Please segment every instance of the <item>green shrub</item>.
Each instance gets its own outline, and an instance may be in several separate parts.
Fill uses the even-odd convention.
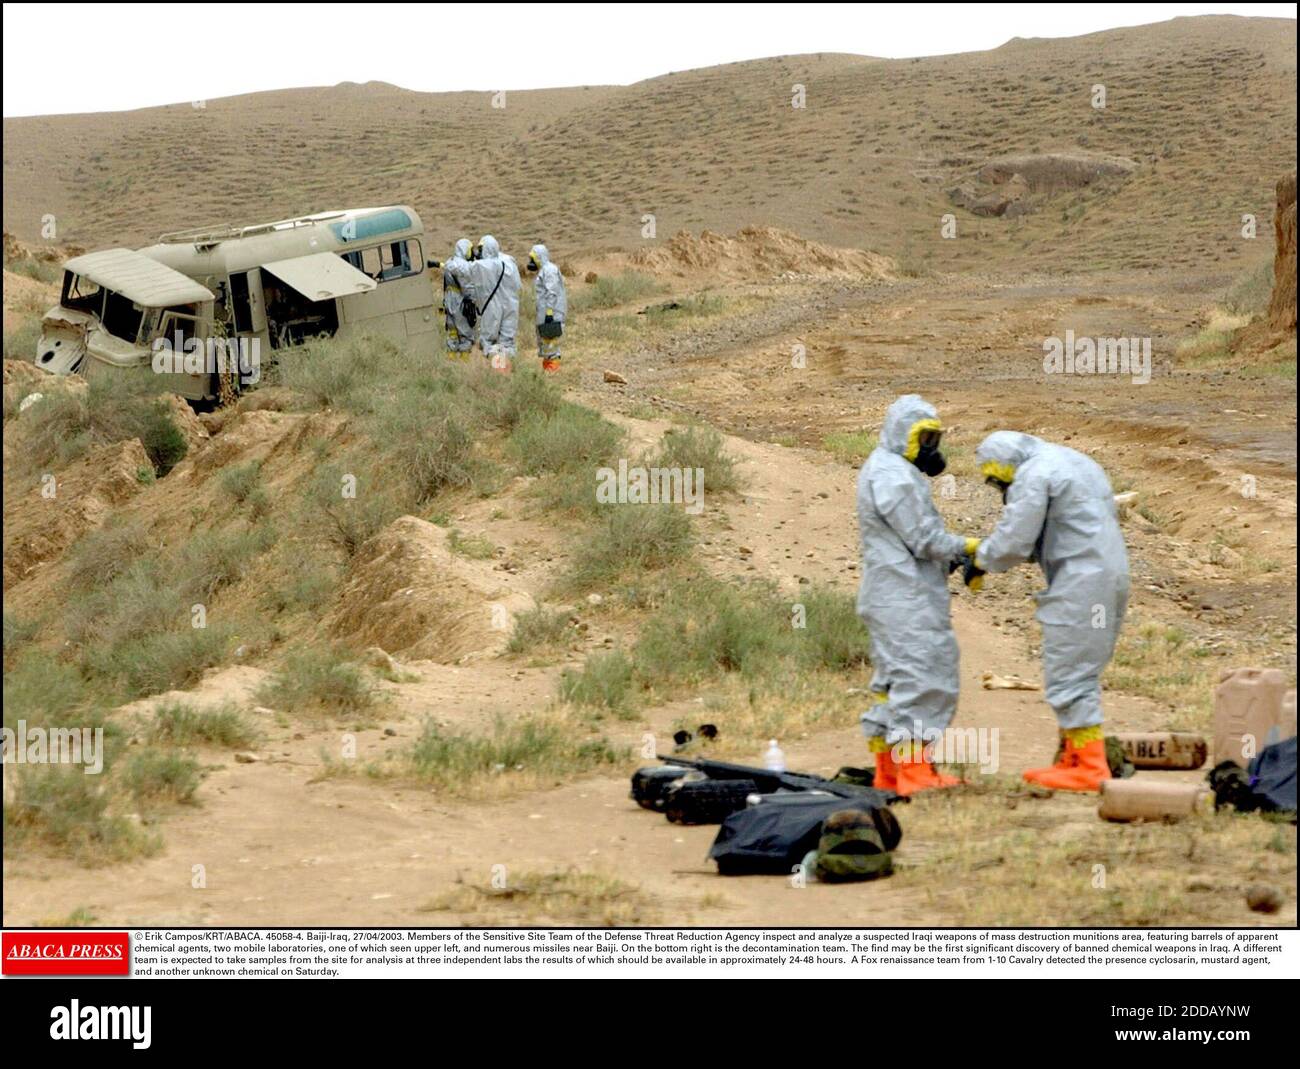
[[[106,777],[102,775],[87,775],[79,768],[28,765],[18,769],[5,769],[6,780],[12,776],[13,794],[3,807],[6,851],[21,847],[42,846],[89,864],[103,863],[155,852],[160,844],[157,837],[145,833],[123,816],[110,811],[111,797]]]
[[[349,557],[353,556],[362,545],[395,519],[408,510],[405,506],[412,503],[400,496],[391,482],[354,467],[348,472],[342,465],[330,465],[317,470],[304,492],[301,520],[307,530],[317,532]],[[353,475],[355,479],[355,496],[344,497],[344,475]]]
[[[261,461],[254,460],[244,464],[232,466],[224,470],[219,477],[219,486],[238,504],[244,503],[260,488],[261,474]]]
[[[570,298],[570,308],[575,311],[612,308],[664,292],[666,288],[651,275],[633,270],[626,270],[619,274],[611,276],[600,276],[597,281],[582,289],[578,289]]]
[[[565,402],[550,411],[542,410],[524,415],[511,436],[510,444],[521,470],[527,474],[554,473],[587,480],[594,500],[596,468],[611,465],[624,438],[624,432],[591,409]]]
[[[229,703],[213,708],[201,708],[180,702],[169,702],[156,707],[147,730],[147,738],[152,742],[175,746],[190,746],[200,743],[231,748],[251,747],[260,739],[260,733],[238,706]]]
[[[358,665],[343,659],[334,651],[309,648],[290,652],[281,666],[258,690],[258,700],[278,708],[288,710],[311,708],[343,713],[354,713],[370,709],[376,702],[377,692]]]
[[[621,505],[609,506],[603,520],[578,544],[566,573],[556,586],[560,590],[579,591],[603,584],[609,584],[628,574],[652,571],[678,562],[687,557],[694,542],[688,517],[680,509],[670,505]]]
[[[663,437],[657,450],[646,464],[651,467],[703,470],[703,487],[714,492],[735,492],[742,488],[737,471],[735,459],[727,453],[722,435],[713,428],[700,425],[692,425],[684,428],[672,428]]]
[[[798,596],[797,602],[803,606],[803,627],[795,630],[804,662],[813,667],[841,670],[870,664],[870,647],[868,630],[857,615],[855,594],[826,587],[812,586]]]
[[[9,727],[21,718],[33,724],[56,720],[83,705],[88,699],[87,688],[75,666],[39,650],[26,650],[16,656],[12,667],[4,673],[3,682],[4,723]]]
[[[612,650],[590,654],[580,671],[565,669],[559,681],[559,692],[562,699],[577,705],[601,708],[621,715],[630,715],[629,703],[634,687],[633,664],[621,650]]]
[[[202,779],[202,773],[196,761],[187,755],[168,749],[143,748],[135,750],[128,756],[119,773],[122,785],[138,804],[149,805],[162,803],[179,804],[191,804]]]
[[[796,646],[789,608],[780,601],[774,589],[764,585],[740,588],[700,578],[681,585],[664,605],[647,621],[633,651],[639,677],[650,685],[677,680],[701,680],[719,672],[737,672],[749,677],[769,670],[794,654]]]
[[[136,438],[140,440],[157,476],[163,476],[186,455],[187,443],[172,418],[168,404],[159,394],[162,386],[149,375],[115,375],[94,379],[83,392],[64,388],[52,392],[41,403],[41,420],[32,422],[21,461],[25,471],[45,471],[77,459],[95,447]]]
[[[546,609],[542,605],[518,614],[507,648],[508,653],[519,654],[541,648],[558,646],[564,643],[569,634],[569,618],[567,613]]]
[[[457,787],[478,776],[515,772],[527,772],[549,776],[580,774],[621,762],[627,755],[615,749],[603,738],[582,737],[574,726],[559,719],[540,717],[508,720],[498,717],[489,735],[450,735],[430,719],[409,753],[413,773],[424,781],[438,787]]]
[[[90,530],[78,540],[69,553],[68,582],[74,594],[111,583],[126,571],[151,549],[150,539],[145,525],[138,520],[110,521],[104,526]]]

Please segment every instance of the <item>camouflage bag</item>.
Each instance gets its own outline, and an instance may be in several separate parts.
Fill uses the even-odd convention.
[[[868,880],[890,875],[892,871],[892,855],[887,848],[870,814],[855,810],[843,810],[830,814],[823,823],[822,832],[811,866],[812,875],[825,882],[844,882]]]

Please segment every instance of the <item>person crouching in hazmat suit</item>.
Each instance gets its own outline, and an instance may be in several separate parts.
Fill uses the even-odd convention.
[[[475,326],[466,313],[476,316],[473,293],[471,262],[471,242],[463,237],[456,242],[453,255],[442,264],[445,341],[447,352],[453,358],[468,359],[458,354],[468,354],[472,348],[475,340]]]
[[[567,311],[567,301],[563,276],[558,266],[550,260],[547,248],[542,243],[532,246],[526,269],[534,275],[534,285],[538,350],[544,372],[557,372],[560,366],[562,333]]]
[[[955,713],[959,688],[959,651],[951,623],[947,577],[953,566],[973,552],[978,541],[948,532],[935,506],[928,479],[939,475],[947,465],[939,447],[942,431],[936,410],[916,394],[899,397],[886,412],[878,444],[861,469],[856,490],[862,565],[857,612],[869,630],[869,642],[875,673],[871,683],[872,707],[862,714],[863,729],[876,760],[874,785],[906,796],[925,789],[955,786],[959,781],[936,772],[924,746],[940,738]]]
[[[976,549],[973,573],[1001,572],[1026,561],[1038,561],[1049,585],[1036,595],[1041,629],[1046,700],[1054,710],[1062,735],[1062,750],[1055,766],[1025,771],[1024,780],[1054,789],[1097,792],[1110,776],[1102,730],[1101,675],[1112,656],[1127,605],[1129,590],[1129,565],[1111,485],[1103,469],[1083,453],[1023,433],[999,431],[986,437],[975,455],[986,480],[1003,491],[1004,507],[995,529]]]
[[[480,347],[496,370],[509,372],[516,352],[520,282],[520,277],[515,259],[501,252],[497,238],[486,234],[481,240],[481,257],[472,262],[474,295],[478,303],[478,336]]]

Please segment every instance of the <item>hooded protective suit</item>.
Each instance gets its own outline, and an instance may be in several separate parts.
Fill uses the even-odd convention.
[[[468,297],[473,298],[473,289],[471,265],[469,258],[471,247],[469,240],[462,238],[456,242],[453,255],[443,263],[443,301],[446,349],[450,352],[467,352],[472,348],[475,338],[475,328],[469,324],[462,311],[463,298]]]
[[[899,397],[887,410],[877,447],[862,466],[857,483],[857,506],[863,571],[856,610],[868,628],[875,674],[870,687],[886,697],[862,715],[864,733],[894,742],[901,739],[930,740],[946,728],[956,709],[959,687],[959,652],[950,617],[950,596],[947,585],[948,564],[965,554],[966,539],[947,531],[933,501],[929,479],[910,461],[917,455],[918,423],[937,420],[936,410],[916,394]]]
[[[567,300],[563,276],[558,266],[550,260],[548,250],[544,244],[535,244],[530,251],[530,262],[537,264],[534,280],[536,315],[536,325],[540,328],[548,317],[563,324],[567,313]],[[539,331],[537,338],[539,355],[545,360],[559,359],[561,353],[561,338],[544,338]]]
[[[502,253],[498,242],[492,235],[486,235],[481,239],[482,257],[471,263],[474,292],[479,311],[478,332],[480,346],[487,357],[503,356],[513,358],[516,352],[520,282],[519,270],[513,257]]]
[[[1077,729],[1102,724],[1100,676],[1112,656],[1130,592],[1128,559],[1110,483],[1101,467],[1082,453],[1023,433],[999,431],[988,436],[977,449],[976,458],[984,472],[1008,484],[1003,512],[992,534],[980,544],[976,556],[978,566],[989,572],[1001,572],[1028,560],[1037,560],[1048,582],[1047,589],[1036,594],[1041,627],[1046,701],[1052,706],[1062,729]]]

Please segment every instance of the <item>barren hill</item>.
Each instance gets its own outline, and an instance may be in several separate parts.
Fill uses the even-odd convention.
[[[61,240],[86,245],[144,243],[166,229],[217,221],[252,221],[359,203],[410,202],[422,211],[438,247],[465,233],[495,232],[510,247],[544,238],[561,252],[641,244],[642,216],[653,212],[660,240],[684,228],[730,233],[759,220],[832,245],[865,248],[937,269],[997,266],[1187,268],[1230,274],[1251,252],[1238,235],[1241,214],[1256,213],[1267,235],[1275,181],[1295,160],[1295,23],[1215,15],[1057,40],[1015,39],[990,52],[893,61],[832,54],[781,57],[673,74],[627,86],[508,93],[502,109],[485,93],[420,94],[382,83],[278,91],[122,113],[5,119],[5,229],[25,239],[38,239],[42,216],[55,215]],[[992,219],[958,206],[961,183],[975,181],[975,194],[998,193],[995,160],[1053,155],[1131,161],[1131,172],[1034,191],[1013,211]],[[939,239],[940,217],[951,210],[959,220],[958,241]],[[1095,85],[1105,85],[1105,108],[1093,107]],[[791,107],[797,86],[805,87],[806,108]]]

